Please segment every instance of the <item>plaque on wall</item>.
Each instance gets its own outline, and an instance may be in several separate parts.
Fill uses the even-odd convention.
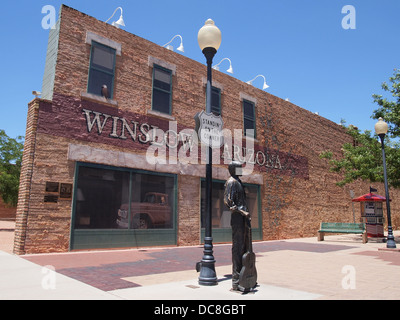
[[[47,203],[57,203],[58,201],[58,195],[54,195],[48,194],[44,196],[44,202]]]
[[[72,197],[72,184],[66,183],[61,183],[60,186],[60,199],[71,199]]]
[[[47,181],[46,184],[45,191],[48,192],[53,192],[58,193],[59,191],[59,183],[57,182],[51,182]]]

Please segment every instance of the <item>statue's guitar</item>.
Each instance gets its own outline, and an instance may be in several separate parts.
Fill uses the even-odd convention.
[[[239,290],[246,292],[257,286],[257,272],[255,264],[256,257],[252,249],[251,221],[250,219],[246,218],[247,226],[247,231],[249,238],[248,251],[243,255],[242,260],[242,268],[240,272],[239,279]]]

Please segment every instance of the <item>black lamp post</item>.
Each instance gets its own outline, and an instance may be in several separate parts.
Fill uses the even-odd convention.
[[[384,174],[385,192],[387,209],[388,225],[388,227],[387,248],[396,248],[396,243],[395,243],[392,229],[391,220],[390,204],[389,195],[387,176],[386,162],[384,144],[384,138],[388,131],[388,127],[387,123],[385,123],[381,117],[380,117],[375,125],[375,131],[378,135],[380,138],[381,142],[383,162]]]
[[[217,285],[217,278],[215,270],[215,260],[213,255],[212,232],[212,157],[211,140],[207,149],[206,178],[206,214],[205,227],[204,250],[204,254],[200,264],[199,284],[208,286]],[[221,32],[215,25],[213,20],[208,19],[198,33],[198,42],[201,49],[207,60],[207,76],[206,99],[206,113],[211,113],[211,99],[212,77],[212,61],[221,43]]]

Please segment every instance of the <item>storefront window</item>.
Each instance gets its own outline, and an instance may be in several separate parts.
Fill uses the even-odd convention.
[[[121,204],[128,201],[129,191],[129,173],[120,171],[86,167],[80,167],[79,171],[77,191],[76,190],[75,228],[100,229],[116,228],[116,223],[118,210]]]
[[[130,209],[131,215],[130,228],[136,229],[167,228],[173,228],[173,222],[174,178],[157,175],[152,175],[137,173],[133,173],[132,180],[132,184],[131,205]]]
[[[79,170],[75,200],[75,229],[160,229],[173,228],[175,179],[173,177],[155,174],[139,173],[131,171],[124,171],[94,167],[79,166]]]
[[[224,183],[226,182],[213,181],[212,188],[212,227],[217,229],[219,228],[224,229],[231,228],[230,222],[231,216],[229,209],[225,206],[224,201]],[[247,205],[249,209],[252,219],[251,224],[253,229],[259,228],[258,195],[258,186],[245,184],[245,186]],[[205,182],[206,181],[202,180],[201,187],[201,218],[202,228],[206,227],[205,226],[205,207],[206,203],[205,198]]]

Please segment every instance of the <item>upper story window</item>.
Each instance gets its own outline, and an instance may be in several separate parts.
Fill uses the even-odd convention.
[[[243,115],[244,131],[244,135],[247,136],[254,138],[256,137],[256,133],[255,112],[255,106],[254,102],[253,102],[243,99]]]
[[[221,89],[214,87],[212,87],[211,98],[211,112],[218,116],[219,115],[221,115]]]
[[[88,86],[87,91],[89,93],[101,96],[104,95],[102,92],[103,85],[107,86],[108,94],[107,98],[113,99],[114,80],[115,72],[116,49],[102,44],[95,41],[92,41],[88,82]]]
[[[158,65],[154,64],[153,73],[153,79],[152,102],[152,110],[171,115],[172,87],[172,71]]]

